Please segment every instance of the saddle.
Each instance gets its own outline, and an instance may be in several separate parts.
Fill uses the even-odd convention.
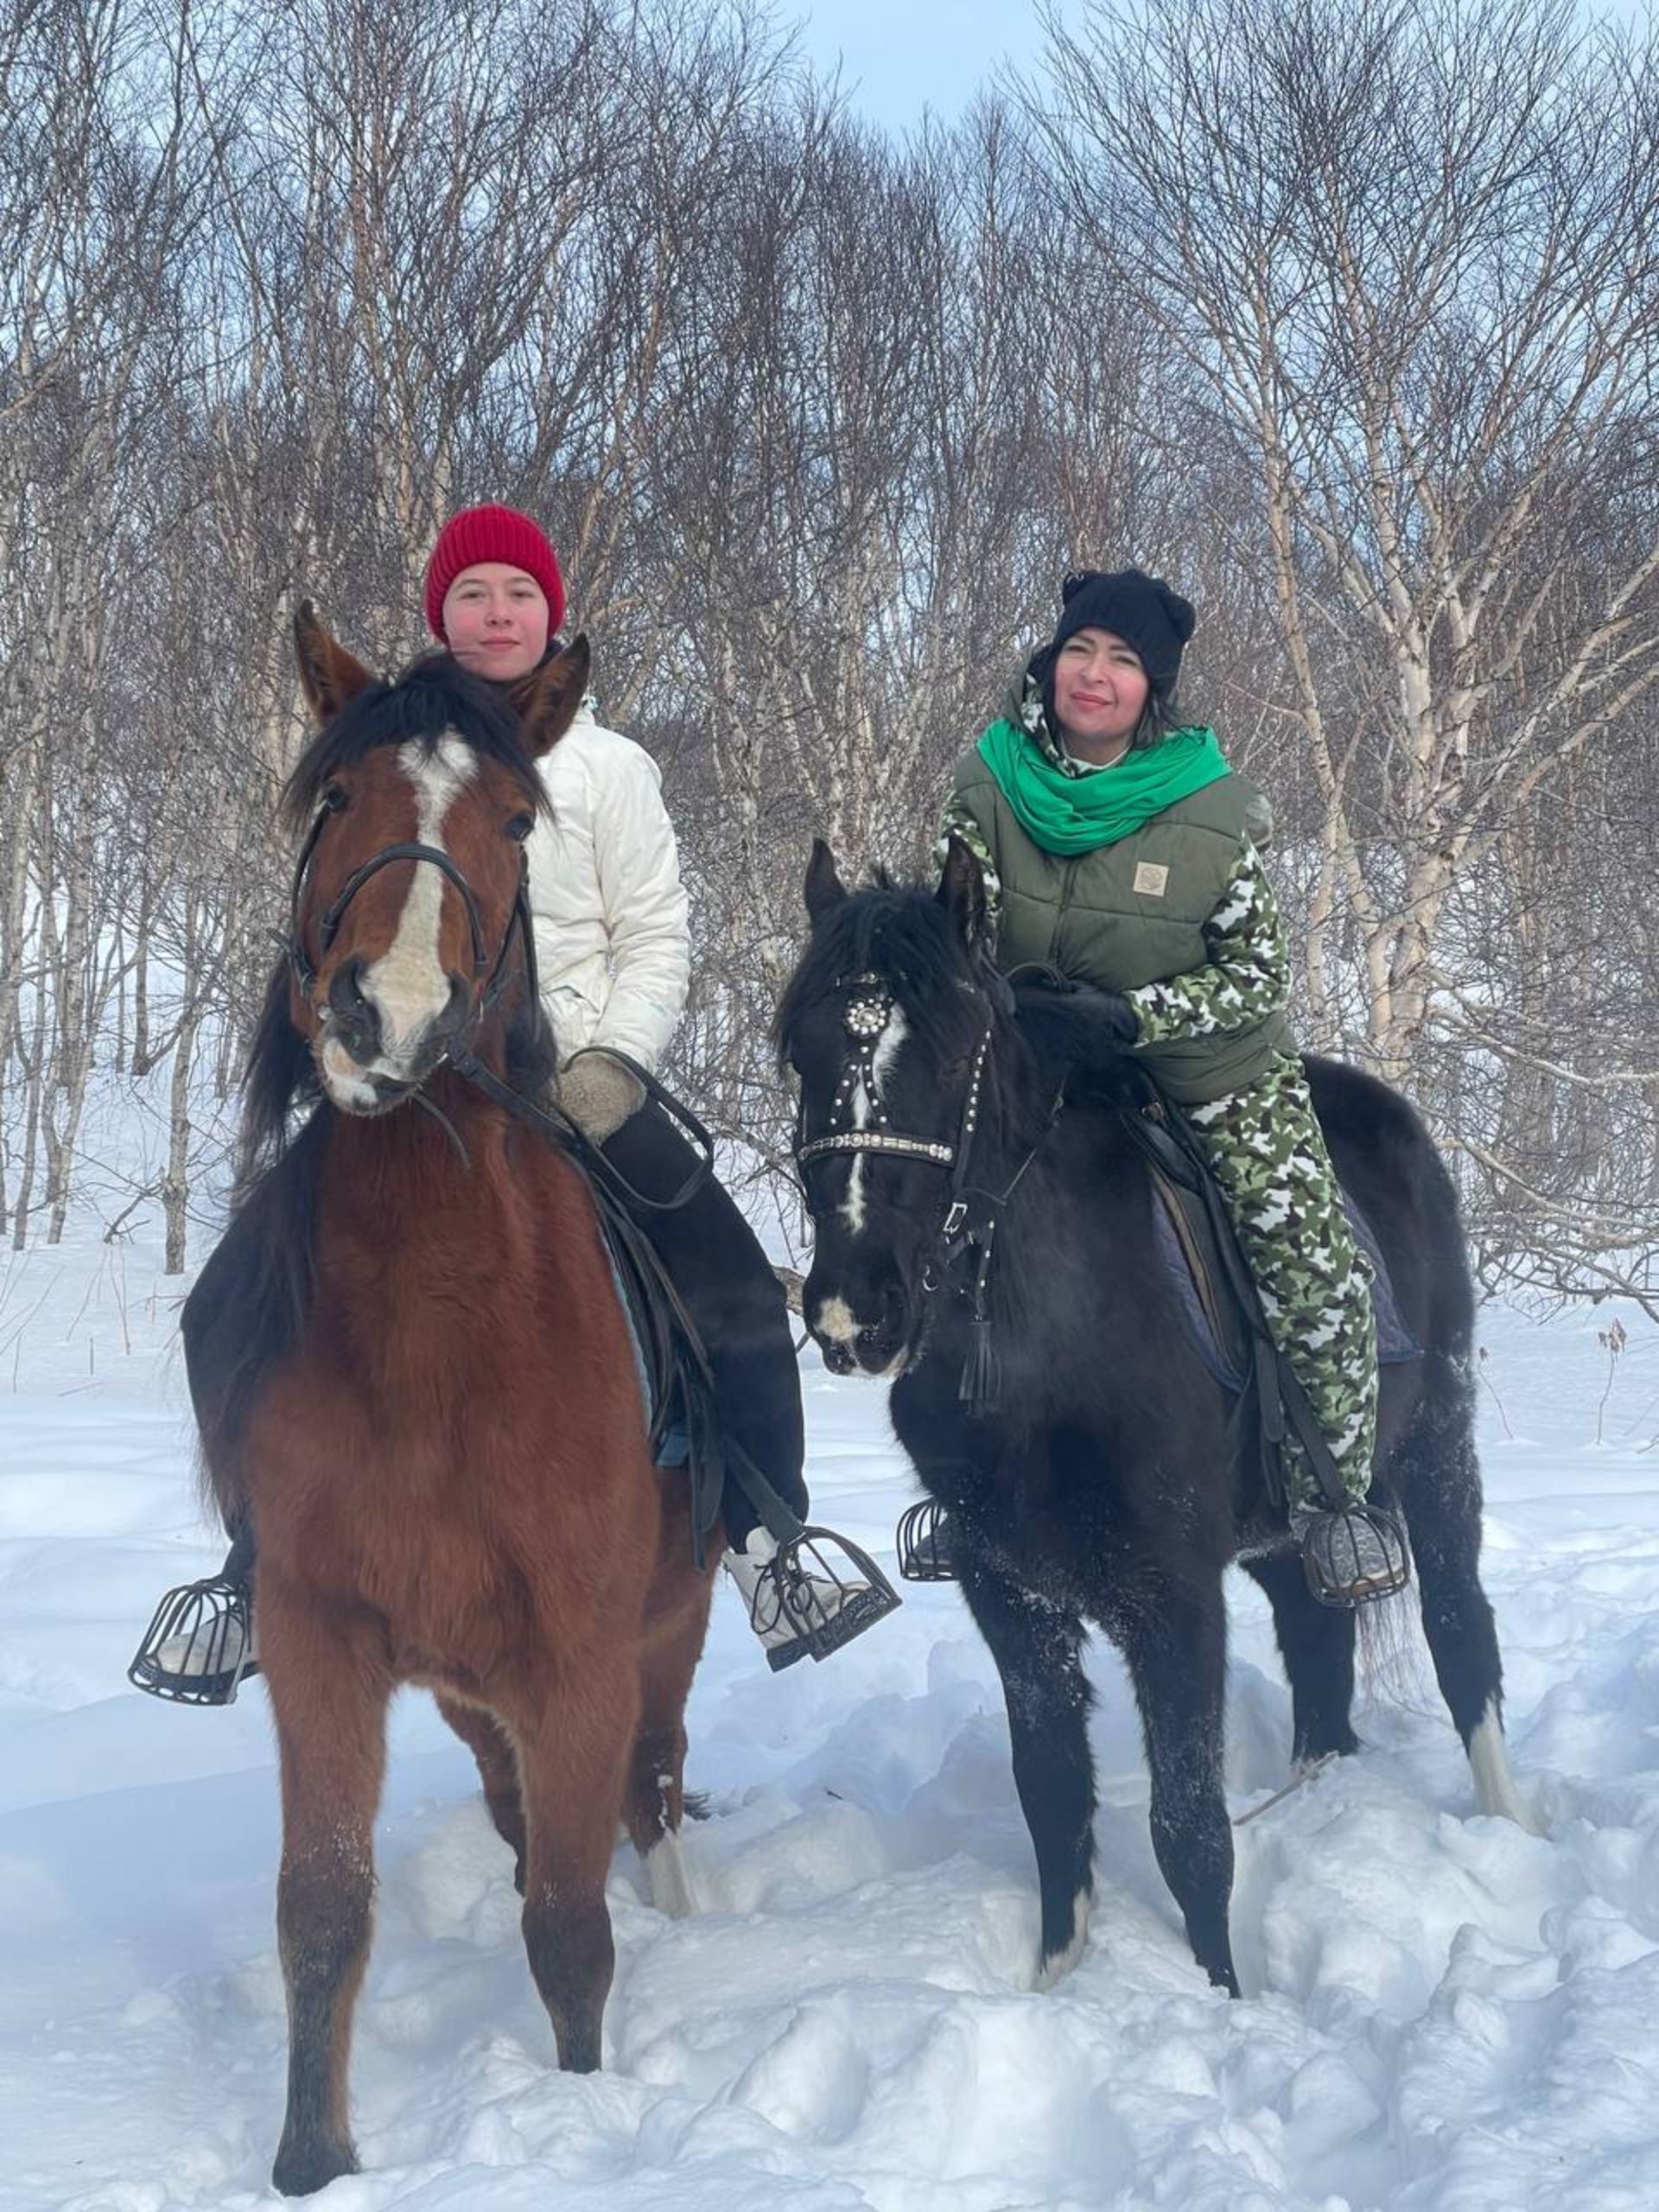
[[[629,1070],[651,1100],[676,1123],[698,1158],[680,1191],[666,1199],[652,1199],[636,1190],[582,1130],[562,1116],[553,1123],[474,1069],[463,1070],[519,1116],[546,1127],[585,1177],[594,1199],[601,1235],[632,1343],[651,1458],[657,1467],[685,1468],[691,1490],[692,1554],[699,1569],[705,1564],[707,1539],[721,1510],[728,1475],[747,1497],[760,1522],[779,1543],[793,1543],[808,1532],[739,1440],[722,1424],[709,1355],[697,1327],[634,1211],[659,1213],[684,1205],[713,1173],[714,1141],[695,1114],[652,1073],[620,1050],[607,1050]]]
[[[1213,1378],[1238,1402],[1236,1431],[1252,1415],[1269,1491],[1281,1500],[1284,1488],[1280,1460],[1287,1416],[1321,1477],[1329,1470],[1329,1452],[1300,1388],[1268,1334],[1251,1270],[1238,1244],[1220,1189],[1179,1111],[1156,1095],[1122,1111],[1123,1127],[1147,1161],[1154,1190],[1154,1243],[1176,1298],[1188,1341]],[[1422,1357],[1422,1349],[1407,1327],[1374,1227],[1346,1188],[1340,1192],[1349,1222],[1373,1269],[1370,1289],[1376,1320],[1379,1366],[1402,1363]]]

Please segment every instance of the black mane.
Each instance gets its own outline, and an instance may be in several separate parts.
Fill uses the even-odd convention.
[[[885,870],[877,869],[871,887],[850,895],[830,912],[817,930],[779,1003],[773,1029],[780,1065],[788,1058],[790,1041],[804,1011],[863,973],[879,973],[891,990],[910,1031],[925,1050],[944,1062],[972,1048],[983,1026],[983,1007],[970,994],[995,982],[988,963],[965,947],[950,912],[931,892],[917,887],[894,887]]]
[[[300,758],[284,789],[281,807],[284,826],[297,837],[307,830],[332,776],[383,746],[417,741],[430,753],[447,733],[455,733],[483,758],[497,761],[518,780],[529,804],[543,812],[548,805],[546,791],[534,760],[525,750],[512,709],[493,686],[470,674],[446,652],[419,658],[393,681],[372,683],[360,691],[322,728]]]
[[[780,1065],[786,1061],[797,1026],[806,1010],[862,972],[879,972],[892,989],[911,1034],[941,1067],[975,1046],[985,1020],[984,1000],[1014,1021],[996,1025],[1005,1047],[994,1062],[994,1075],[1010,1108],[1046,1107],[1058,1084],[1071,1077],[1086,1078],[1089,1098],[1118,1100],[1141,1095],[1146,1083],[1108,1016],[1104,995],[1089,985],[1065,982],[1045,970],[1016,972],[1012,990],[982,950],[965,946],[953,917],[938,896],[920,887],[895,887],[885,870],[877,868],[869,885],[832,909],[817,931],[779,1006],[774,1031]]]

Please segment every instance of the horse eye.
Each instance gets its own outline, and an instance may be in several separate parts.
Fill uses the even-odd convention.
[[[341,787],[336,785],[328,786],[322,794],[321,804],[322,810],[327,814],[337,814],[344,810],[349,804],[349,794]]]
[[[524,812],[514,816],[505,825],[505,835],[514,842],[524,842],[529,836],[534,826],[534,817],[531,813]]]

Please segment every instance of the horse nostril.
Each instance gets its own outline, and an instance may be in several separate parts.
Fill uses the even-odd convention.
[[[469,1015],[471,1002],[471,993],[468,980],[457,970],[448,970],[449,993],[448,1002],[436,1027],[442,1034],[451,1037],[462,1029]]]
[[[361,1059],[373,1048],[378,1026],[376,1011],[363,992],[362,981],[366,972],[366,962],[354,955],[340,963],[329,983],[328,1002],[335,1020],[337,1036],[355,1058]]]
[[[360,956],[352,956],[340,964],[330,983],[329,1001],[336,1014],[342,1018],[360,1014],[367,1010],[367,1002],[362,989],[362,978],[365,972],[365,963]]]

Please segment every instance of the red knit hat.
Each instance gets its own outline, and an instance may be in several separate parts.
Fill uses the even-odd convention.
[[[549,637],[557,634],[565,613],[565,595],[557,559],[550,543],[537,524],[527,516],[505,505],[488,504],[465,509],[450,518],[441,530],[429,557],[424,582],[424,609],[429,629],[442,641],[445,637],[442,612],[447,593],[458,576],[467,569],[484,563],[501,563],[530,575],[542,589],[549,605]]]

